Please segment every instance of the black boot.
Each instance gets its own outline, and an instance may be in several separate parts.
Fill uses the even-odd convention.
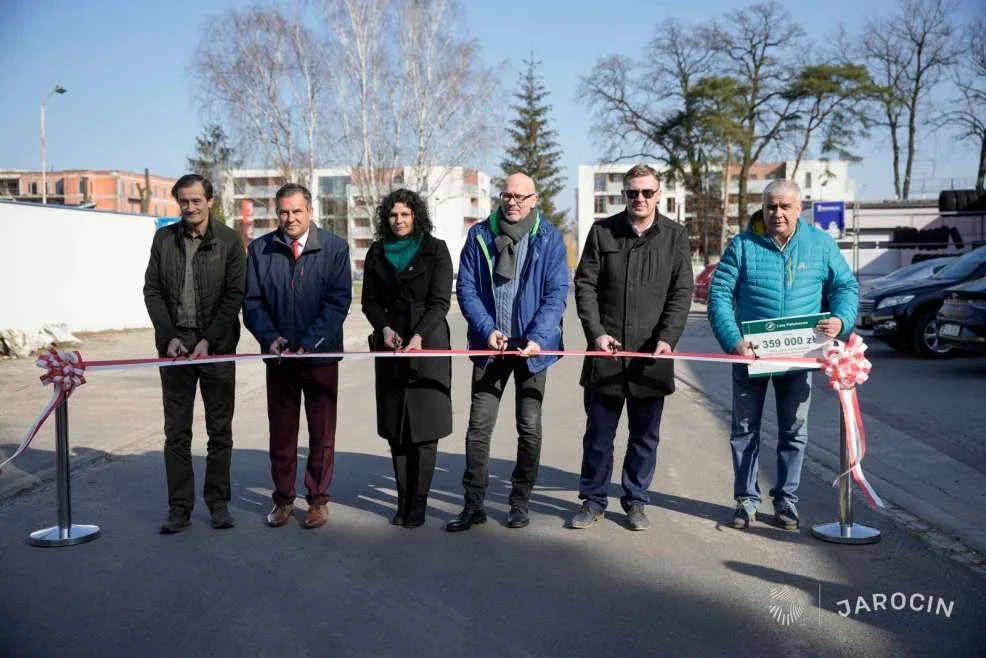
[[[406,517],[407,511],[406,507],[407,505],[405,494],[398,490],[398,495],[397,510],[391,520],[391,524],[399,526],[404,525]]]
[[[427,496],[415,496],[408,505],[403,522],[404,528],[414,528],[419,527],[425,523],[427,506]]]

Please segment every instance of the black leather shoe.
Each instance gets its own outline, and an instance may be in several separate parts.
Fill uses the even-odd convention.
[[[507,517],[507,527],[509,528],[516,529],[523,528],[529,525],[530,521],[528,510],[514,505],[510,510]]]
[[[165,521],[160,527],[160,534],[175,534],[181,531],[190,524],[189,518],[189,514],[185,509],[178,507],[171,507]]]
[[[228,529],[235,526],[235,521],[229,512],[228,507],[224,505],[222,506],[218,506],[210,510],[210,525],[215,529]]]
[[[456,532],[465,531],[469,529],[474,525],[486,523],[487,517],[484,510],[474,510],[464,509],[456,518],[448,522],[445,527],[446,531],[451,532]]]

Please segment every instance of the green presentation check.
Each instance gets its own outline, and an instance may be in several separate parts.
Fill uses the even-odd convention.
[[[820,356],[822,347],[832,340],[814,329],[818,322],[829,317],[829,313],[814,314],[784,317],[742,322],[742,331],[744,338],[752,343],[756,355],[760,357],[777,357],[786,356],[809,357]],[[748,366],[749,377],[760,377],[804,370],[793,366],[779,366],[767,363],[753,363]]]

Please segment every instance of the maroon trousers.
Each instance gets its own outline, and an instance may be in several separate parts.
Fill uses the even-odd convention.
[[[271,471],[274,485],[273,502],[277,505],[293,504],[296,496],[295,486],[301,397],[304,393],[305,409],[309,432],[309,451],[304,482],[307,492],[306,499],[309,505],[325,505],[328,501],[328,491],[332,479],[337,415],[338,363],[323,363],[310,359],[286,359],[280,362],[266,360],[266,376],[270,445]]]

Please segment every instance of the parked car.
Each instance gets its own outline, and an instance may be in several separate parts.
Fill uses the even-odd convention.
[[[861,296],[857,321],[857,329],[861,335],[877,338],[897,349],[909,349],[926,356],[939,357],[947,355],[955,348],[939,340],[937,314],[943,303],[946,288],[986,276],[986,247],[981,247],[955,259],[930,278],[918,280],[908,280],[878,289],[871,290]]]
[[[944,290],[944,302],[937,316],[939,340],[943,343],[954,347],[975,350],[986,354],[986,278],[981,278]]]
[[[695,280],[695,285],[693,295],[694,300],[703,303],[707,303],[711,280],[717,266],[717,264],[709,264],[698,274]]]
[[[913,280],[929,278],[955,259],[955,256],[944,256],[912,263],[880,277],[869,280],[860,285],[860,294],[879,288],[909,280]]]

